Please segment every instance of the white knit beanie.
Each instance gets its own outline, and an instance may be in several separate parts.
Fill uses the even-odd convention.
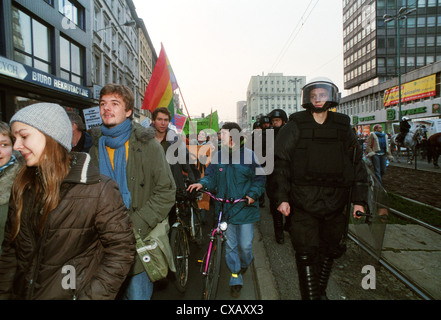
[[[69,151],[71,151],[72,133],[72,124],[64,108],[57,104],[49,103],[36,103],[21,109],[16,113],[12,117],[9,124],[12,125],[13,122],[22,122],[35,128],[54,139]]]

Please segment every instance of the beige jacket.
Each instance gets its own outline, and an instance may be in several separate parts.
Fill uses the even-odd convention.
[[[379,141],[377,136],[375,132],[371,132],[367,140],[366,141],[366,149],[367,155],[368,157],[372,157],[374,155],[379,151],[380,151]],[[389,144],[387,140],[388,140],[386,135],[386,155],[389,160],[393,159],[393,157],[391,153]]]

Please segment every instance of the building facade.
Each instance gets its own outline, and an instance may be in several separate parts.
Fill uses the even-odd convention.
[[[397,93],[398,79],[396,78],[342,98],[338,107],[338,111],[347,114],[351,119],[352,124],[357,130],[359,134],[368,134],[372,129],[375,124],[382,124],[386,133],[396,133],[396,129],[399,121],[399,109],[397,101]],[[403,116],[408,116],[413,122],[422,121],[426,121],[429,128],[429,132],[434,131],[441,131],[441,115],[440,111],[441,99],[441,60],[434,63],[402,75],[402,100],[401,111]],[[395,97],[391,99],[389,93],[395,93]]]
[[[93,8],[91,18],[91,24],[93,31],[92,58],[92,75],[94,90],[95,94],[99,94],[99,90],[107,83],[116,83],[128,86],[135,93],[135,102],[134,119],[139,121],[140,115],[139,107],[141,104],[138,90],[139,84],[139,45],[138,38],[137,18],[132,1],[106,0],[96,0],[91,1]],[[99,96],[95,95],[94,99],[99,99]]]
[[[143,101],[145,93],[155,65],[157,60],[157,56],[143,20],[139,18],[138,22],[139,30],[138,34],[139,36],[139,45],[138,43],[139,51],[139,88],[138,86],[139,101]],[[141,121],[145,118],[151,116],[150,111],[146,110],[140,110],[140,115]]]
[[[275,109],[282,109],[286,112],[288,116],[293,113],[301,110],[301,90],[306,82],[306,76],[284,76],[283,73],[268,73],[270,74],[259,76],[252,76],[249,83],[247,91],[247,125],[250,129],[259,116],[266,115]]]
[[[385,22],[384,15],[396,16],[400,9],[406,7],[413,11],[404,18],[399,20],[400,65],[402,74],[441,60],[441,1],[437,0],[343,0],[344,74],[344,88],[352,94],[396,77],[398,73],[398,52],[397,48],[398,36],[396,20]]]
[[[138,17],[132,0],[1,0],[0,5],[0,119],[7,122],[16,111],[25,106],[37,102],[44,101],[57,103],[84,116],[87,125],[86,111],[91,118],[96,117],[100,89],[107,83],[124,84],[131,88],[135,95],[134,120],[140,122],[149,114],[141,108],[144,94],[156,62],[157,56],[143,21]]]
[[[66,107],[80,109],[89,107],[95,104],[92,91],[92,80],[90,72],[92,62],[87,57],[91,56],[92,33],[87,23],[91,20],[91,12],[89,8],[90,1],[86,0],[69,1],[65,0],[2,0],[0,8],[0,108],[2,121],[8,121],[16,111],[25,106],[34,103],[44,101],[58,103]]]

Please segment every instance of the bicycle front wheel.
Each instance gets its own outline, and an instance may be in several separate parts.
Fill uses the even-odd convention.
[[[220,234],[216,234],[214,238],[211,243],[211,251],[208,257],[208,265],[206,269],[206,273],[203,280],[203,288],[202,299],[207,300],[214,300],[216,297],[220,272],[222,253],[222,239]],[[204,262],[207,263],[207,261]]]
[[[187,235],[185,229],[180,223],[179,225],[171,228],[170,242],[173,254],[173,257],[176,270],[175,275],[175,279],[174,283],[179,292],[185,292],[188,279],[189,269],[188,267],[190,251]]]

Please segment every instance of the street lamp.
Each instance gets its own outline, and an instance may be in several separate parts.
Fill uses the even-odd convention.
[[[401,111],[401,74],[400,51],[400,20],[406,19],[409,14],[417,10],[415,9],[417,8],[409,9],[406,7],[401,7],[398,11],[396,15],[385,14],[383,17],[385,23],[387,23],[391,21],[396,21],[397,44],[397,59],[398,77],[399,85],[398,83],[399,91],[398,103],[399,113],[399,120],[400,122],[402,118]]]
[[[129,21],[128,21],[123,24],[119,24],[113,25],[103,28],[97,30],[94,32],[97,32],[107,29],[113,28],[117,26],[121,26],[119,27],[126,26],[134,26],[136,25],[136,21],[135,20],[131,20]]]

